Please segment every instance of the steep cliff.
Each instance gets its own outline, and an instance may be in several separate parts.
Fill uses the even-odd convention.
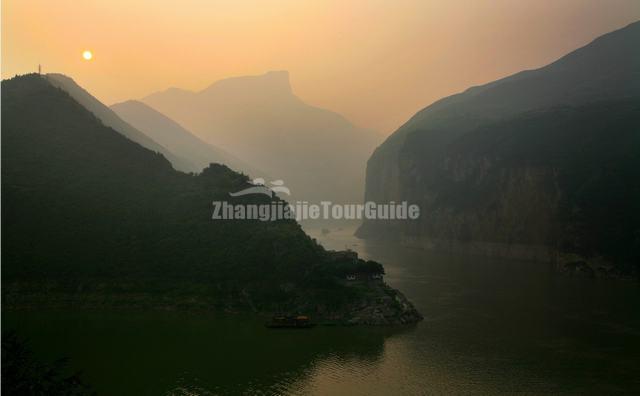
[[[485,254],[548,260],[556,258],[558,252],[570,252],[593,256],[605,255],[617,262],[628,262],[637,256],[640,224],[637,202],[640,198],[637,169],[640,165],[639,121],[640,84],[640,22],[606,35],[541,69],[521,73],[441,100],[419,112],[378,148],[368,162],[366,199],[379,202],[406,200],[421,205],[421,218],[414,222],[367,221],[357,233],[363,237],[399,237],[406,242],[426,247],[464,249]]]

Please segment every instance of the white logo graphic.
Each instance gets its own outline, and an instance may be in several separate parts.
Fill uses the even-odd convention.
[[[252,220],[271,221],[296,219],[297,220],[315,220],[319,219],[350,220],[415,220],[421,215],[419,206],[405,201],[398,203],[392,201],[387,203],[366,202],[362,204],[337,204],[330,201],[322,201],[318,203],[312,203],[305,201],[298,201],[292,204],[279,200],[273,200],[266,204],[235,204],[224,201],[213,201],[212,220]],[[228,194],[233,197],[257,194],[262,194],[272,198],[278,193],[283,193],[287,195],[291,195],[289,190],[280,179],[271,181],[266,186],[264,178],[256,178],[249,182],[250,187]]]
[[[229,193],[229,195],[234,197],[252,194],[263,194],[272,197],[277,193],[284,193],[290,196],[290,190],[284,185],[284,181],[279,179],[279,180],[270,181],[271,187],[265,185],[265,182],[263,178],[255,178],[251,183],[253,186],[234,193]]]

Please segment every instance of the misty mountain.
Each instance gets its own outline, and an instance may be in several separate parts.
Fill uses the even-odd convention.
[[[343,117],[333,112],[308,105],[295,96],[290,85],[288,71],[276,71],[262,75],[231,78],[219,81],[198,93],[174,88],[147,96],[141,100],[175,120],[209,143],[218,145],[238,155],[274,178],[283,179],[296,198],[309,199],[360,202],[362,198],[365,163],[378,141],[375,133],[355,127]]]
[[[186,172],[197,172],[203,169],[185,157],[181,157],[172,152],[148,136],[121,119],[116,113],[107,106],[102,103],[81,87],[72,79],[62,74],[50,73],[44,76],[52,85],[65,91],[79,103],[95,115],[105,126],[109,126],[123,135],[132,141],[137,143],[150,150],[163,154],[171,163],[176,169]]]
[[[219,163],[224,164],[235,170],[244,172],[249,175],[255,175],[258,171],[234,156],[217,147],[206,143],[174,121],[140,101],[130,100],[109,106],[121,119],[175,154],[182,158],[186,158],[200,170],[208,167],[210,163]]]
[[[465,249],[484,254],[554,260],[567,253],[594,258],[604,256],[619,263],[636,262],[640,246],[640,186],[637,171],[640,167],[639,121],[640,84],[640,23],[610,33],[542,68],[523,72],[443,99],[420,111],[376,149],[367,165],[366,198],[375,201],[406,200],[421,204],[421,220],[408,224],[389,222],[366,222],[357,234],[364,237],[399,237],[406,242],[424,247]]]
[[[362,313],[362,309],[387,312],[383,320],[393,323],[419,320],[419,316],[400,294],[381,283],[358,288],[350,287],[342,282],[343,265],[303,232],[295,221],[212,220],[212,201],[226,201],[239,205],[272,203],[271,198],[260,195],[233,199],[228,193],[250,186],[248,178],[223,165],[212,164],[197,175],[176,171],[163,155],[136,144],[103,122],[70,95],[51,84],[51,79],[33,74],[2,81],[2,288],[4,305],[50,306],[61,305],[164,307],[194,306],[200,309],[232,309],[273,310],[276,306],[313,313],[318,309],[364,324],[370,317]],[[351,258],[347,264],[351,270],[370,267],[383,272],[380,264]]]

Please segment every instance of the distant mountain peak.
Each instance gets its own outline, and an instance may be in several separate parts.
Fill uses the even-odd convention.
[[[290,85],[290,76],[288,71],[286,70],[277,70],[273,71],[269,71],[264,74],[262,76],[258,76],[277,82],[278,82],[284,85]]]
[[[224,163],[230,167],[244,172],[248,174],[260,174],[257,170],[230,154],[219,148],[208,144],[198,138],[180,124],[142,102],[135,100],[130,100],[114,104],[110,107],[122,119],[174,153],[183,158],[188,158],[195,166],[197,171],[206,168],[212,162]]]
[[[161,97],[165,95],[178,96],[184,97],[185,96],[191,96],[196,94],[191,91],[175,87],[169,87],[167,89],[150,94],[141,99],[143,101],[148,99],[152,99],[155,97]]]
[[[284,94],[291,95],[293,94],[290,82],[289,72],[285,70],[280,70],[276,71],[269,71],[260,75],[256,75],[233,77],[220,80],[215,82],[199,93],[204,94],[211,92],[217,92],[221,90],[234,89],[247,89],[256,92],[267,92],[273,94]]]
[[[289,81],[289,72],[280,70],[252,76],[233,77],[221,80],[201,91],[186,95],[172,94],[168,92],[151,95],[141,100],[180,124],[207,143],[224,148],[249,161],[263,174],[268,174],[284,180],[297,197],[301,197],[344,202],[355,202],[362,197],[362,180],[366,159],[379,141],[377,136],[355,126],[342,116],[334,112],[309,105],[296,96]]]

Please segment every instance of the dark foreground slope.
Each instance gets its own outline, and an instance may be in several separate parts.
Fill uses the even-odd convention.
[[[264,222],[211,220],[211,201],[229,199],[228,193],[248,186],[248,178],[220,165],[212,165],[196,176],[175,171],[163,156],[146,149],[106,126],[65,92],[52,86],[49,81],[37,75],[27,75],[2,82],[2,276],[3,306],[8,307],[62,305],[192,306],[203,309],[271,311],[277,309],[308,312],[314,315],[358,322],[395,323],[415,321],[420,317],[402,295],[382,284],[372,282],[358,288],[344,284],[340,278],[340,264],[304,233],[295,221]],[[372,312],[372,307],[382,309],[384,316],[362,315],[361,311]],[[259,203],[261,198],[246,198],[238,203]],[[366,266],[360,259],[354,266]]]
[[[151,137],[140,131],[120,118],[116,113],[93,96],[79,85],[71,78],[65,75],[56,73],[49,73],[44,76],[52,85],[65,91],[76,101],[92,113],[105,125],[112,128],[124,136],[133,141],[152,151],[160,153],[167,158],[176,169],[185,172],[199,172],[202,168],[197,165],[187,157],[180,156],[171,151]]]
[[[591,261],[604,271],[629,272],[637,259],[640,246],[640,179],[637,172],[640,167],[639,121],[640,85],[640,22],[606,35],[541,69],[524,72],[441,100],[419,112],[376,150],[368,163],[366,194],[368,199],[376,201],[405,200],[420,204],[422,210],[420,220],[412,223],[366,222],[357,234],[363,237],[399,237],[405,242],[429,248],[461,250],[482,254],[564,262]]]

